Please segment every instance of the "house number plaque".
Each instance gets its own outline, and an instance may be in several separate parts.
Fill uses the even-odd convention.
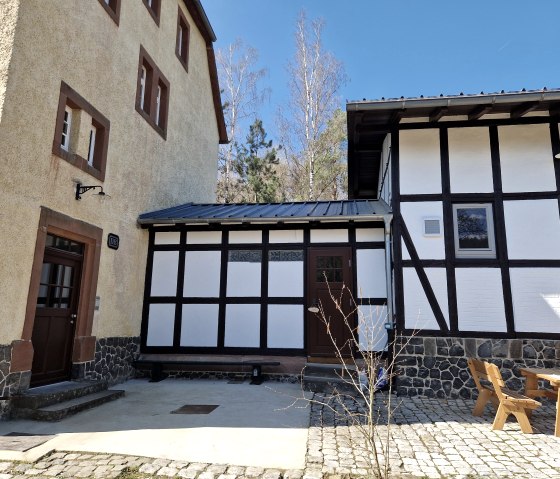
[[[107,242],[107,246],[112,249],[117,250],[119,247],[119,240],[120,242],[119,236],[115,234],[109,233],[108,235]]]

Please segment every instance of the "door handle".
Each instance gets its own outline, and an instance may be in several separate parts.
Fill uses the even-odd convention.
[[[76,319],[77,318],[77,314],[73,313],[75,314],[71,314],[70,316],[72,319]]]

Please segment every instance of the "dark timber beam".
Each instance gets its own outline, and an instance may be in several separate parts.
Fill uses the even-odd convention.
[[[447,114],[448,110],[448,107],[441,107],[435,109],[430,113],[429,120],[431,122],[438,122],[443,116]]]
[[[400,109],[402,110],[397,110],[393,112],[390,118],[389,123],[392,124],[398,124],[406,111],[406,109]]]
[[[477,120],[483,116],[484,115],[489,113],[493,110],[493,106],[489,105],[480,105],[475,108],[469,112],[468,116],[468,120],[471,121]]]
[[[560,105],[558,104],[554,104],[556,105],[551,105],[551,107],[549,109],[549,114],[552,118],[552,116],[558,117],[556,116],[560,116]]]
[[[539,106],[539,102],[528,102],[530,103],[525,103],[511,110],[510,116],[512,119],[519,118],[530,112],[534,110]]]

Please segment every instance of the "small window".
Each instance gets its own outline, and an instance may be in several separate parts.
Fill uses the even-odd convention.
[[[68,106],[66,106],[64,112],[63,123],[62,128],[61,141],[60,145],[63,150],[67,151],[69,150],[71,127],[72,113],[72,109]]]
[[[164,139],[166,138],[167,118],[169,99],[169,83],[150,57],[145,50],[141,46],[138,74],[138,83],[137,90],[136,109],[144,118]]]
[[[88,156],[87,160],[89,165],[93,167],[95,155],[96,135],[97,128],[92,124],[90,131],[89,141]]]
[[[189,42],[190,28],[185,16],[179,6],[178,15],[177,36],[176,55],[187,72],[188,70],[188,58]]]
[[[160,13],[161,7],[161,0],[143,0],[143,2],[153,19],[155,23],[159,26]]]
[[[99,0],[99,2],[117,25],[119,24],[120,10],[120,4],[121,0]]]
[[[105,175],[105,168],[107,157],[110,121],[67,84],[62,81],[56,122],[52,153],[65,160],[103,182]]]
[[[493,219],[492,205],[487,203],[485,204],[457,204],[453,205],[453,213],[455,240],[455,253],[458,258],[467,257],[474,257],[495,258],[496,254]]]

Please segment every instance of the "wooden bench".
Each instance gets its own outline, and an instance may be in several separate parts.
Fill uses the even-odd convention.
[[[473,412],[473,416],[481,416],[487,403],[490,402],[497,407],[496,415],[492,427],[493,430],[502,430],[507,419],[510,414],[514,415],[520,425],[522,432],[529,434],[533,432],[529,419],[533,410],[541,406],[541,403],[520,393],[507,389],[497,366],[494,364],[472,358],[468,358],[468,365],[479,393]]]
[[[159,382],[167,377],[163,370],[173,370],[173,366],[249,366],[252,368],[251,377],[251,384],[260,384],[263,382],[262,371],[262,366],[277,366],[281,363],[277,361],[270,361],[250,360],[246,361],[208,360],[176,360],[154,359],[139,359],[132,362],[133,366],[139,369],[150,369],[151,373],[150,378],[150,382]]]

